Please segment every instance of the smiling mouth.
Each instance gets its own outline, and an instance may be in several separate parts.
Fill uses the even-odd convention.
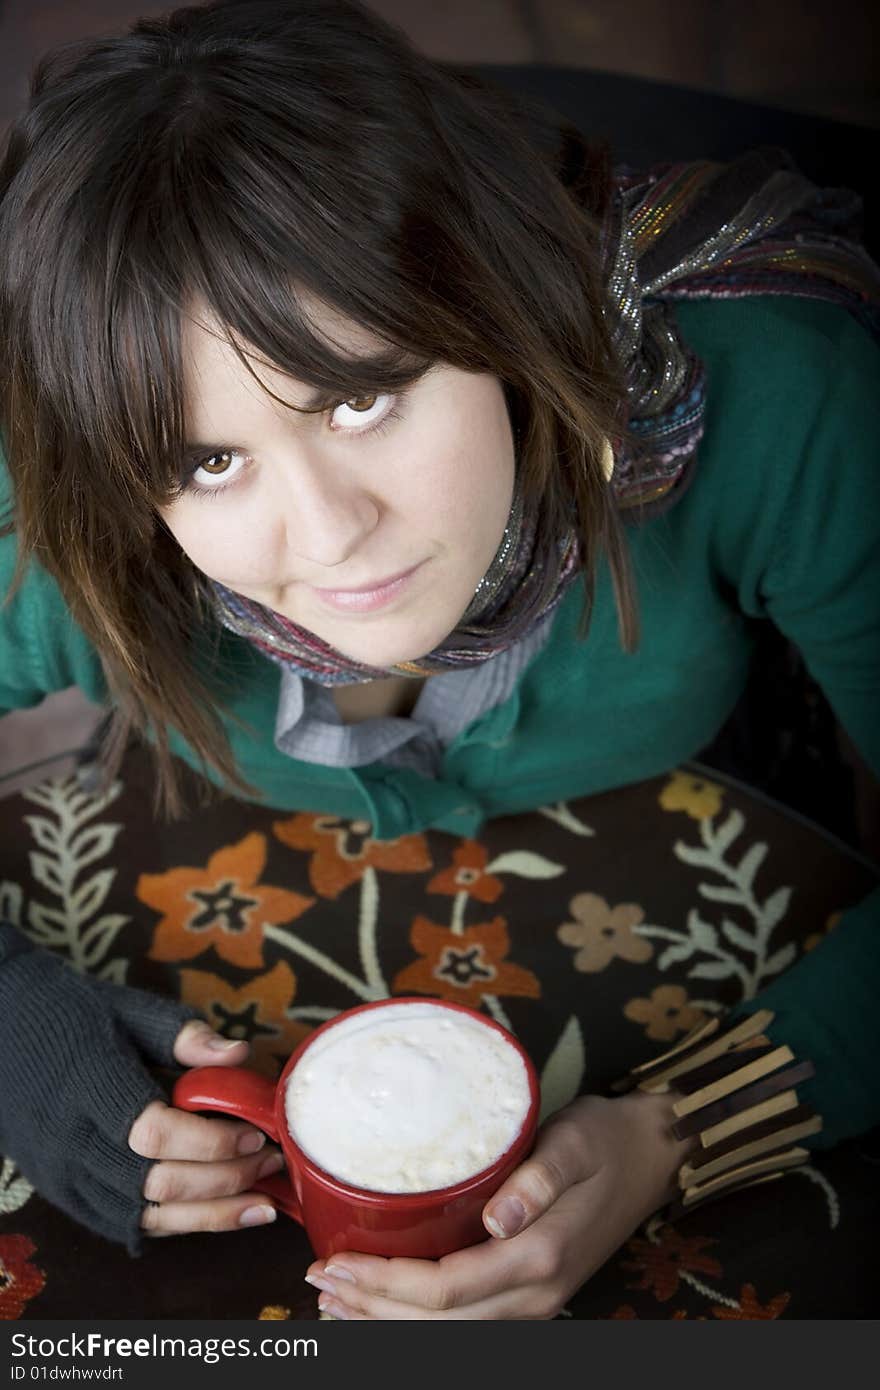
[[[353,589],[331,589],[312,587],[312,591],[324,602],[335,609],[352,612],[362,612],[381,607],[390,602],[407,587],[409,583],[425,562],[421,562],[417,565],[368,587]]]
[[[398,572],[388,577],[356,587],[342,588],[337,589],[312,586],[316,592],[323,594],[361,594],[377,592],[390,586],[412,573],[419,566],[414,566],[404,571]]]

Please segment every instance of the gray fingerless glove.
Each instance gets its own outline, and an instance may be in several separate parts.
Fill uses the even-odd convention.
[[[0,922],[0,1152],[12,1159],[40,1194],[77,1221],[113,1241],[124,1243],[131,1255],[140,1254],[144,1180],[153,1161],[131,1151],[127,1141],[132,1124],[151,1101],[166,1098],[158,1082],[148,1073],[142,1058],[164,1066],[174,1066],[173,1043],[182,1025],[199,1012],[149,992],[80,975],[53,954],[33,946],[15,928]]]

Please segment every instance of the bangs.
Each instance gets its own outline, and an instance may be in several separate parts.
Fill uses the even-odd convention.
[[[243,198],[243,180],[227,146],[223,159],[192,159],[188,167],[174,157],[153,169],[161,186],[142,199],[133,191],[130,210],[117,240],[124,249],[116,267],[114,302],[106,305],[113,379],[87,392],[115,417],[109,433],[116,438],[127,432],[138,475],[155,506],[164,503],[178,483],[186,436],[183,337],[188,324],[197,322],[227,341],[264,391],[275,399],[259,369],[272,368],[318,393],[319,403],[306,408],[281,401],[300,413],[312,413],[357,394],[397,392],[426,373],[438,359],[438,343],[416,329],[430,319],[426,302],[360,237],[355,255],[349,233],[331,238],[322,214],[271,179],[250,183],[253,200]]]
[[[366,331],[375,342],[361,351],[351,351],[351,318],[340,319],[340,342],[316,321],[325,319],[327,307],[288,282],[277,286],[277,294],[270,294],[260,268],[251,262],[240,267],[248,275],[213,286],[194,278],[186,288],[180,286],[180,304],[162,294],[160,303],[135,294],[116,319],[115,334],[124,371],[117,374],[117,393],[105,396],[107,411],[114,415],[113,434],[129,431],[128,460],[151,506],[165,506],[178,495],[182,468],[189,453],[184,340],[187,327],[195,324],[229,344],[263,393],[296,414],[317,414],[356,396],[401,392],[429,372],[437,360],[413,349],[377,340],[375,330],[360,322],[353,326]],[[268,385],[263,368],[280,373],[311,389],[312,404],[298,406]]]
[[[452,321],[431,288],[439,265],[427,272],[418,245],[413,182],[428,179],[412,131],[404,143],[374,115],[358,119],[341,87],[357,77],[338,76],[329,95],[316,73],[289,74],[274,92],[262,73],[249,76],[246,51],[229,66],[221,54],[192,71],[130,72],[118,76],[80,110],[66,111],[67,125],[79,125],[79,149],[90,148],[90,129],[104,128],[102,144],[74,173],[46,143],[33,152],[55,165],[41,187],[53,189],[42,210],[42,241],[56,253],[27,296],[32,342],[40,342],[40,391],[56,413],[57,439],[70,458],[90,457],[124,500],[154,507],[168,501],[177,487],[186,439],[183,334],[196,309],[207,313],[257,379],[263,363],[335,401],[373,392],[395,392],[422,376],[442,356],[468,367]],[[114,123],[99,109],[120,104],[139,107],[138,119]],[[368,345],[352,352],[351,327]],[[326,331],[327,314],[344,332]]]

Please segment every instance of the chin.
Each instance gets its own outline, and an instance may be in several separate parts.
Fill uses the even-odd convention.
[[[331,644],[344,656],[353,661],[381,670],[385,670],[406,663],[416,662],[434,648],[391,648],[383,649],[379,646],[369,645],[361,649],[338,642]]]
[[[406,641],[388,639],[383,641],[380,635],[372,636],[365,633],[361,642],[346,642],[343,636],[328,635],[323,638],[351,660],[380,669],[386,669],[404,663],[417,662],[442,643],[453,627],[432,625],[431,629]]]

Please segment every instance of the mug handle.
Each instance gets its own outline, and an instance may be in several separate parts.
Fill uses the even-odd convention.
[[[189,1069],[175,1083],[171,1100],[175,1107],[189,1111],[213,1110],[245,1121],[259,1128],[275,1143],[280,1143],[274,1113],[276,1085],[266,1078],[245,1068],[206,1067]],[[303,1219],[301,1207],[289,1178],[278,1174],[253,1182],[252,1189],[270,1196],[281,1210],[302,1225]]]

